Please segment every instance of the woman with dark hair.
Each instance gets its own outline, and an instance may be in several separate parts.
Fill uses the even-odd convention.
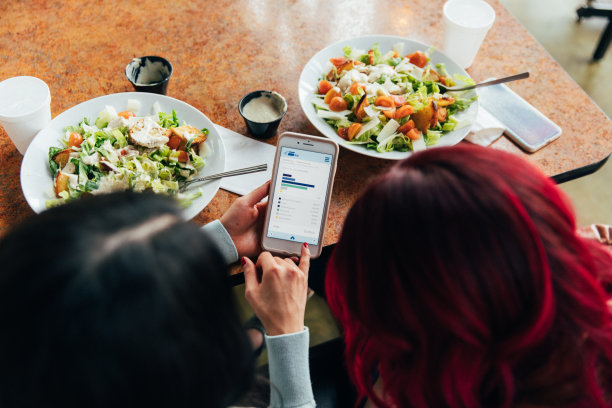
[[[349,374],[366,406],[394,407],[612,407],[612,316],[609,306],[612,277],[612,258],[596,242],[580,237],[567,199],[550,179],[523,160],[511,154],[469,145],[427,150],[397,164],[388,173],[374,179],[350,211],[327,271],[326,292],[332,310],[343,326]]]
[[[239,400],[249,388],[254,374],[254,357],[251,345],[239,320],[228,280],[227,260],[234,256],[256,252],[256,245],[249,240],[261,206],[257,204],[267,193],[267,185],[238,200],[228,213],[247,214],[225,229],[217,222],[205,228],[215,234],[215,239],[194,224],[184,221],[174,201],[154,194],[121,193],[82,199],[46,211],[27,220],[4,237],[0,245],[0,407],[225,407]],[[263,269],[266,285],[251,301],[283,304],[284,295],[306,300],[306,274],[291,261],[281,260],[282,265]],[[300,396],[299,402],[314,405],[308,379],[308,366],[288,369],[282,351],[275,366],[278,395],[272,395],[273,407]],[[294,352],[307,357],[308,338],[301,313],[301,327],[297,316],[287,325],[266,315],[265,324],[278,329],[266,336],[272,356],[284,348],[291,351],[296,338],[307,346]],[[301,277],[304,285],[280,294],[276,284],[286,284],[286,276]],[[296,377],[307,379],[294,388],[287,381]],[[304,249],[302,263],[307,262],[310,254]],[[266,279],[270,269],[277,280]],[[231,243],[236,240],[238,251]]]

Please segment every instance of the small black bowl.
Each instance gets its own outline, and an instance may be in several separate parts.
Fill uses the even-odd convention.
[[[286,99],[279,94],[271,91],[259,90],[250,93],[243,97],[239,103],[239,111],[244,120],[248,130],[255,137],[263,139],[266,139],[274,136],[281,121],[287,111]],[[275,120],[264,122],[259,122],[245,116],[244,109],[247,104],[254,99],[260,97],[265,98],[269,98],[268,102],[274,106],[279,111],[279,115]]]
[[[135,58],[126,66],[125,73],[126,77],[132,84],[137,92],[146,92],[166,95],[169,81],[173,71],[173,67],[169,61],[159,56],[143,56],[145,57]]]

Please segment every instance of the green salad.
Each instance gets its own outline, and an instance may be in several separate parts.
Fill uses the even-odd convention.
[[[48,208],[90,194],[94,195],[126,190],[141,192],[147,190],[176,197],[184,207],[202,194],[199,190],[183,193],[179,191],[180,183],[194,177],[204,166],[209,150],[205,142],[209,131],[180,123],[175,111],[168,113],[159,111],[155,115],[139,117],[135,115],[139,107],[137,102],[132,100],[133,108],[117,113],[113,107],[107,106],[93,122],[87,118],[72,126],[64,127],[64,136],[60,139],[61,147],[49,147],[49,164],[54,183],[55,198],[45,202]]]
[[[458,81],[469,86],[475,82],[471,79],[457,74],[450,76],[443,63],[432,66],[430,59],[431,49],[424,52],[418,51],[402,56],[402,44],[395,45],[393,49],[382,55],[376,43],[369,51],[357,50],[348,46],[343,49],[345,55],[330,59],[329,68],[320,79],[313,102],[317,115],[326,121],[347,143],[358,144],[381,153],[392,151],[417,151],[436,144],[444,134],[468,125],[469,122],[458,120],[456,113],[467,108],[476,98],[475,93],[469,91],[444,93],[439,85],[453,86]]]

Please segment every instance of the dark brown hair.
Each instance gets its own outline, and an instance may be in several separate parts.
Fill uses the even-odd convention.
[[[75,201],[34,216],[6,235],[0,243],[0,404],[4,407],[195,407],[224,407],[233,403],[248,389],[253,375],[253,353],[240,323],[227,279],[228,268],[213,241],[194,224],[185,221],[173,200],[153,194],[119,193]]]

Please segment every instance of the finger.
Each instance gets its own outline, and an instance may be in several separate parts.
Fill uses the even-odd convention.
[[[255,207],[260,214],[265,214],[265,212],[267,208],[268,203],[267,201],[265,202],[258,202],[255,206]]]
[[[268,203],[267,201],[262,203],[258,203],[255,208],[256,208],[257,213],[256,227],[259,233],[259,235],[261,235],[261,231],[263,228],[265,220],[267,209]]]
[[[274,257],[274,261],[275,261],[277,265],[281,265],[285,263],[283,258],[278,257]]]
[[[245,280],[246,288],[256,288],[259,283],[257,279],[257,275],[256,268],[255,264],[249,259],[245,257],[241,257],[241,261],[243,265],[243,269]]]
[[[257,266],[261,268],[262,270],[262,281],[266,275],[266,271],[276,266],[276,262],[270,252],[262,252],[259,257],[257,261]]]
[[[296,262],[294,262],[292,258],[284,258],[283,257],[282,262],[287,264],[291,266],[297,266]]]
[[[299,261],[299,258],[295,256],[290,257],[290,259],[297,265]]]
[[[601,243],[607,243],[606,230],[605,226],[600,224],[593,224],[592,227],[595,234],[597,240]]]
[[[305,273],[306,277],[308,277],[310,262],[310,250],[307,243],[304,243],[301,248],[301,255],[299,264],[299,268]]]
[[[310,299],[315,294],[314,290],[309,287],[307,290],[307,299]]]
[[[269,194],[270,181],[267,182],[252,191],[244,196],[243,198],[247,206],[254,206],[258,203],[265,197]]]

